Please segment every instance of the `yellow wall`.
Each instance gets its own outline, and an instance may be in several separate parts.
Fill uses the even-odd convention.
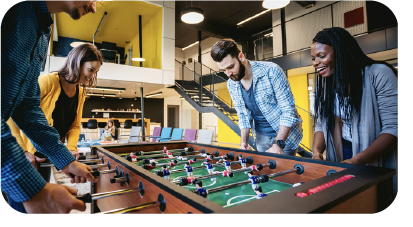
[[[298,75],[290,76],[288,78],[293,95],[295,100],[295,104],[309,112],[309,95],[307,83],[307,74]],[[218,138],[218,142],[240,144],[240,137],[233,131],[222,121],[218,118],[218,132],[219,130]],[[311,149],[311,137],[312,133],[311,124],[312,119],[311,119],[309,114],[298,108],[297,110],[303,120],[302,124],[303,130],[303,138],[301,143],[307,147]],[[231,103],[231,100],[229,92],[226,87],[218,90],[218,95],[226,101]],[[223,146],[233,147],[230,145],[220,144]]]
[[[162,69],[162,8],[142,29],[142,37],[143,57],[145,60],[143,63],[143,67],[149,68]],[[132,58],[139,58],[139,35],[138,33],[125,48],[125,55],[130,47],[133,46],[133,54]],[[140,66],[140,62],[132,61],[132,66]]]
[[[231,143],[240,144],[240,136],[239,136],[229,127],[222,121],[218,118],[218,142],[227,143]],[[227,102],[231,104],[231,98],[229,92],[226,87],[218,90],[218,95]],[[235,145],[219,144],[222,146],[239,148],[239,145]],[[237,120],[239,118],[235,115],[234,115]]]
[[[288,76],[288,80],[295,100],[295,104],[309,112],[309,94],[308,89],[307,74],[302,74],[300,75]],[[311,149],[311,132],[312,134],[311,125],[311,119],[309,114],[298,108],[297,110],[303,120],[302,124],[303,132],[303,138],[301,143],[307,147]]]

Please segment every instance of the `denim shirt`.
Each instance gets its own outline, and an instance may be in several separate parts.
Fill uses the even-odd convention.
[[[71,162],[75,160],[69,151],[60,141],[58,132],[49,125],[40,106],[40,90],[38,82],[38,78],[47,53],[50,26],[53,22],[44,1],[39,2],[33,1],[25,1],[12,6],[4,16],[1,27],[2,32],[1,47],[1,147],[1,189],[17,202],[24,202],[31,198],[43,188],[46,182],[26,158],[24,151],[18,144],[6,122],[10,117],[30,140],[37,151],[43,154],[54,163],[56,168],[61,169]]]
[[[289,83],[282,69],[276,64],[271,62],[249,61],[252,69],[253,78],[252,85],[256,102],[263,115],[272,127],[277,133],[281,125],[292,128],[291,129],[285,144],[294,149],[298,148],[303,136],[303,132],[301,124],[302,120],[295,107],[295,102],[290,87]],[[239,122],[238,122],[240,129],[247,128],[252,128],[254,138],[255,136],[255,127],[251,112],[246,106],[242,96],[241,88],[241,82],[228,79],[227,86],[239,118]]]

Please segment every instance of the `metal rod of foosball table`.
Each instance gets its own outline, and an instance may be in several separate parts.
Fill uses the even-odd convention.
[[[136,188],[124,189],[108,192],[99,193],[93,194],[88,193],[83,195],[79,195],[75,196],[77,199],[81,200],[86,203],[91,203],[92,201],[104,198],[120,195],[136,192],[139,192],[142,197],[144,194],[144,187],[142,182],[140,180],[139,185],[140,186]]]
[[[97,213],[98,214],[121,214],[136,211],[140,211],[157,207],[159,207],[160,211],[163,212],[165,211],[166,207],[164,196],[161,194],[158,195],[158,200],[156,201],[143,204],[129,207],[125,208],[116,209],[108,211]]]
[[[136,156],[136,158],[137,160],[149,158],[153,158],[167,156],[167,154],[161,154],[157,155],[153,155],[141,156]],[[184,154],[182,155],[193,154],[198,153],[203,151],[194,151],[192,152],[180,152],[182,153],[186,153]],[[171,153],[173,153],[172,151]],[[127,157],[129,157],[128,155]]]
[[[222,172],[218,172],[220,173],[216,173],[208,175],[202,176],[195,178],[197,180],[201,180],[215,177],[216,176],[222,175]],[[242,168],[244,169],[240,169],[229,171],[227,172],[232,173],[243,171],[245,171],[248,169],[246,168]],[[175,181],[171,181],[171,183],[180,183],[180,180],[173,180]]]
[[[283,175],[289,173],[298,172],[296,173],[300,174],[302,173],[304,169],[301,165],[298,164],[294,166],[294,169],[292,169],[284,171],[271,174],[267,175],[261,175],[259,176],[259,180],[261,183],[266,182],[267,182],[269,178],[276,176]],[[226,185],[211,189],[208,190],[209,193],[211,193],[227,189],[233,187],[251,183],[250,179],[245,181],[239,182]]]
[[[144,152],[143,151],[137,152],[131,152],[133,153],[137,156],[145,155],[146,154],[152,154],[152,153],[154,154],[163,153],[163,150],[156,150],[158,151],[154,151]],[[170,150],[171,152],[186,151],[192,151],[194,150],[192,146],[188,148],[186,148]],[[123,154],[118,154],[118,156],[122,156],[121,157],[130,155],[130,153],[121,153]]]

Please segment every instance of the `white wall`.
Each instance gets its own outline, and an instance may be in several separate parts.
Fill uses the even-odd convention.
[[[317,1],[315,6],[309,9],[305,9],[299,5],[293,2],[286,6],[285,9],[286,28],[287,52],[290,52],[310,47],[312,40],[317,33],[323,29],[334,26],[340,27],[344,27],[344,13],[360,7],[364,7],[364,24],[356,25],[346,29],[353,35],[367,32],[367,26],[366,1],[344,1],[333,4],[333,7],[324,7],[335,2],[336,1]],[[281,10],[272,10],[273,24],[273,57],[282,54],[281,19]],[[289,21],[292,19],[300,16],[303,15],[305,16]]]
[[[181,101],[180,97],[178,93],[175,93],[178,95],[164,98],[164,127],[171,127],[166,124],[168,124],[167,117],[167,106],[170,105],[175,105],[179,106],[179,119],[182,114],[181,113]],[[182,123],[180,118],[179,127],[181,128],[182,127]]]
[[[214,69],[212,70],[218,71],[219,69],[216,64],[212,59],[210,55],[210,51],[213,46],[216,42],[220,40],[220,39],[212,37],[209,37],[201,42],[201,57],[202,63],[208,67]],[[188,59],[191,58],[194,60],[198,61],[198,45],[195,45],[183,51],[185,60],[189,66],[187,66],[193,69],[193,61],[192,63],[188,63]]]
[[[182,78],[182,65],[175,61],[175,79],[177,80],[181,80]],[[175,59],[179,61],[179,62],[183,62],[185,60],[183,50],[182,52],[182,48],[179,48],[175,47]]]

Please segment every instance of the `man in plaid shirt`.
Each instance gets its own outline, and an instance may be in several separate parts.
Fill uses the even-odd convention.
[[[2,37],[1,46],[1,190],[7,195],[9,204],[16,210],[25,213],[68,213],[73,209],[84,211],[86,207],[85,203],[75,198],[76,190],[63,185],[51,184],[45,181],[27,159],[31,160],[33,164],[35,159],[33,155],[23,150],[18,144],[6,122],[10,117],[32,142],[36,150],[50,160],[56,168],[60,169],[67,175],[73,174],[72,183],[85,183],[86,179],[92,182],[98,182],[91,174],[91,168],[76,161],[67,148],[60,142],[58,131],[49,125],[40,106],[40,90],[38,82],[38,78],[45,60],[49,41],[50,27],[53,22],[50,14],[64,12],[75,20],[90,12],[94,13],[96,9],[96,1],[23,1],[10,8],[3,18],[1,29]]]
[[[227,83],[227,86],[239,118],[239,126],[241,130],[241,149],[251,149],[248,144],[250,129],[256,138],[257,150],[261,152],[267,152],[290,155],[294,156],[302,139],[302,128],[301,124],[302,120],[295,107],[295,102],[287,79],[283,71],[277,64],[270,62],[250,61],[246,59],[244,54],[239,50],[236,43],[231,39],[223,39],[214,44],[211,50],[211,56],[221,70],[230,78]]]

